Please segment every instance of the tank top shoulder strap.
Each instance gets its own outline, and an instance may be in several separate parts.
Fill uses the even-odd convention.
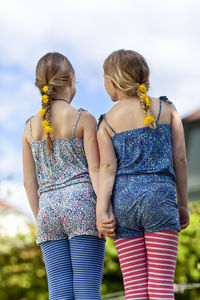
[[[85,109],[81,108],[80,107],[79,112],[74,125],[72,135],[72,139],[74,137],[77,126],[81,115],[83,111],[87,111]]]
[[[172,102],[165,96],[161,96],[159,97],[160,101],[160,105],[159,112],[156,122],[156,124],[157,124],[159,120],[161,114],[162,102],[163,101],[167,102],[168,104],[172,104]]]
[[[31,119],[35,116],[31,116],[28,120],[27,119],[25,123],[29,123],[29,130],[32,142],[33,141],[35,141],[32,134],[32,128]]]
[[[103,119],[104,121],[114,134],[117,133],[115,131],[107,121],[105,115],[106,114],[101,114],[103,115],[100,115],[97,125],[96,129],[98,130],[99,127],[102,121]]]

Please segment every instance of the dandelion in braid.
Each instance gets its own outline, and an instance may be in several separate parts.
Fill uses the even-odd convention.
[[[57,90],[60,89],[65,88],[74,75],[74,70],[71,64],[67,58],[63,55],[55,52],[56,53],[48,53],[40,59],[37,65],[36,70],[36,80],[35,84],[39,89],[42,96],[42,107],[40,110],[40,114],[43,118],[42,125],[44,130],[46,134],[47,142],[47,153],[50,154],[52,153],[53,147],[51,136],[51,133],[53,133],[53,129],[51,126],[51,107],[52,101],[56,100]]]
[[[104,73],[106,77],[111,79],[118,89],[128,96],[133,96],[137,95],[140,99],[140,103],[145,115],[144,123],[150,127],[156,129],[156,124],[154,118],[150,109],[151,102],[146,92],[149,88],[149,69],[147,64],[143,56],[136,52],[131,50],[122,50],[124,49],[113,52],[105,61],[104,64]]]

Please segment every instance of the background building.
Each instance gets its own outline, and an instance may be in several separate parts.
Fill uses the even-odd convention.
[[[192,201],[200,200],[200,110],[198,110],[182,120],[184,128],[187,153],[188,167],[188,180],[189,196],[189,200]]]

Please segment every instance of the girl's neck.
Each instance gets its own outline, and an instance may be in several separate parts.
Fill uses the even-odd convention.
[[[68,101],[70,103],[73,97],[72,96],[72,92],[70,88],[68,86],[67,88],[58,90],[56,93],[55,99],[64,99]]]
[[[137,96],[130,96],[124,95],[122,96],[123,95],[119,96],[119,102],[122,103],[126,102],[130,102],[134,101],[139,100],[139,97]]]
[[[55,95],[54,99],[64,99],[68,101],[70,104],[71,100],[71,93],[58,93],[60,92],[56,93],[56,97]]]

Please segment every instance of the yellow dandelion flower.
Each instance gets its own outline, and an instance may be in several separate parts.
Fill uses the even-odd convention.
[[[147,90],[144,84],[140,84],[142,85],[139,85],[138,90],[143,93],[147,92]]]
[[[45,93],[42,97],[44,104],[47,104],[49,101],[49,99],[47,95]]]
[[[151,103],[151,102],[149,98],[147,98],[146,101],[146,106],[149,107]]]
[[[148,116],[144,119],[144,124],[147,125],[153,123],[155,120],[153,116],[150,115]]]
[[[145,102],[147,98],[148,100],[148,95],[144,93],[141,95],[141,97]]]
[[[49,125],[49,121],[47,120],[46,120],[42,121],[43,128],[44,127],[45,127]]]
[[[45,126],[44,129],[45,132],[48,133],[52,133],[53,131],[52,127],[48,126]]]
[[[40,115],[43,117],[45,115],[46,111],[45,109],[40,109]]]
[[[147,94],[146,95],[145,93],[141,95],[142,99],[144,100],[147,107],[149,107],[151,103],[151,102]]]
[[[42,90],[45,94],[48,90],[49,88],[46,84],[45,86],[43,86]]]

